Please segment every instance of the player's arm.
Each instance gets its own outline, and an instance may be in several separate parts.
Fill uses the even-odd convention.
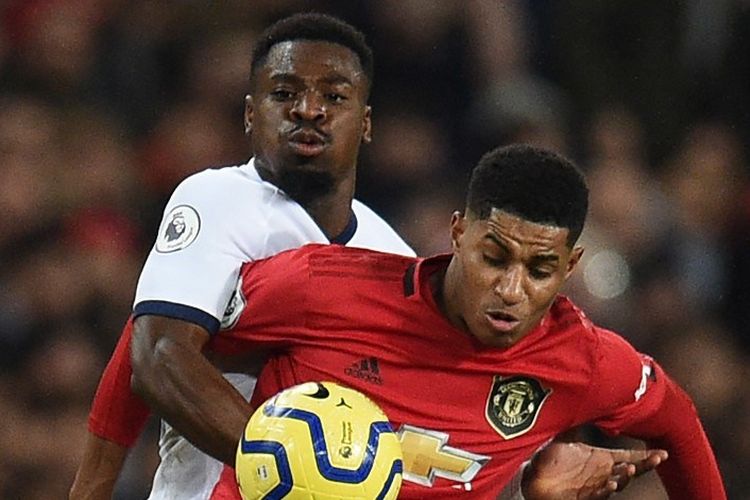
[[[201,450],[233,467],[237,443],[252,412],[251,406],[222,376],[201,351],[210,339],[210,333],[204,328],[188,322],[159,316],[143,315],[135,319],[132,346],[132,389],[147,401],[153,410]]]
[[[112,498],[115,485],[128,452],[129,448],[96,436],[89,431],[87,435],[82,462],[79,467],[69,494],[70,500],[103,500]]]
[[[113,354],[103,373],[93,401],[88,421],[88,433],[81,462],[70,492],[70,500],[79,500],[108,499],[112,497],[114,487],[129,449],[143,430],[150,414],[150,410],[140,398],[133,394],[130,388],[131,369],[130,360],[130,342],[133,323],[129,321],[126,325]]]
[[[592,393],[599,395],[598,401],[607,400],[612,393],[617,400],[595,423],[610,434],[624,434],[646,441],[649,446],[667,450],[670,458],[657,469],[670,498],[685,500],[702,499],[723,500],[726,495],[715,457],[691,399],[661,368],[654,360],[638,353],[623,339],[609,332],[603,332],[601,336],[600,357],[595,375],[599,385]]]
[[[662,371],[655,366],[658,370],[657,377],[661,377],[665,387],[665,393],[662,403],[656,412],[645,420],[623,428],[624,433],[647,441],[649,445],[663,447],[669,451],[670,459],[657,470],[670,497],[677,499],[701,499],[710,498],[716,500],[726,499],[726,494],[715,457],[691,399],[683,390]]]

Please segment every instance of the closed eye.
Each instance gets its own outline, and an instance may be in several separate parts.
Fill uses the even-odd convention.
[[[553,273],[551,271],[544,269],[533,268],[530,270],[530,274],[533,278],[541,280],[544,279],[551,277]]]
[[[505,258],[503,257],[492,256],[487,254],[483,254],[483,257],[484,261],[493,266],[501,266],[505,264]]]
[[[275,100],[280,101],[287,101],[293,98],[294,94],[293,92],[285,89],[278,89],[271,92],[270,94]]]
[[[326,99],[331,102],[337,104],[341,103],[347,100],[347,97],[341,94],[335,93],[329,93],[325,95]]]

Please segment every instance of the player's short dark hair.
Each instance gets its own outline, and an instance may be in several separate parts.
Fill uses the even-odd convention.
[[[366,76],[368,94],[371,87],[374,74],[373,52],[366,41],[363,33],[346,22],[330,15],[318,13],[298,13],[282,19],[269,26],[259,37],[252,54],[250,78],[252,83],[258,69],[264,62],[269,52],[273,46],[284,41],[303,40],[331,42],[348,48],[358,56],[360,65]]]
[[[588,188],[583,174],[573,162],[556,153],[528,145],[517,144],[497,148],[485,154],[473,170],[467,196],[467,209],[475,216],[481,219],[488,218],[493,208],[511,213],[534,223],[549,224],[570,230],[567,243],[571,249],[580,235],[585,222],[588,206]]]

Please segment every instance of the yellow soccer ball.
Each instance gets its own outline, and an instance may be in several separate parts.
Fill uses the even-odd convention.
[[[331,382],[308,382],[282,391],[262,404],[249,420],[237,450],[236,463],[236,475],[241,494],[244,500],[269,499],[338,499],[396,499],[401,486],[403,464],[401,446],[385,415],[377,405],[362,393]]]

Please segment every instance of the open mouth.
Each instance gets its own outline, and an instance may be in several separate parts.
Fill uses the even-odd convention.
[[[521,321],[514,315],[501,311],[487,311],[485,315],[493,329],[503,333],[507,333],[513,330]]]

